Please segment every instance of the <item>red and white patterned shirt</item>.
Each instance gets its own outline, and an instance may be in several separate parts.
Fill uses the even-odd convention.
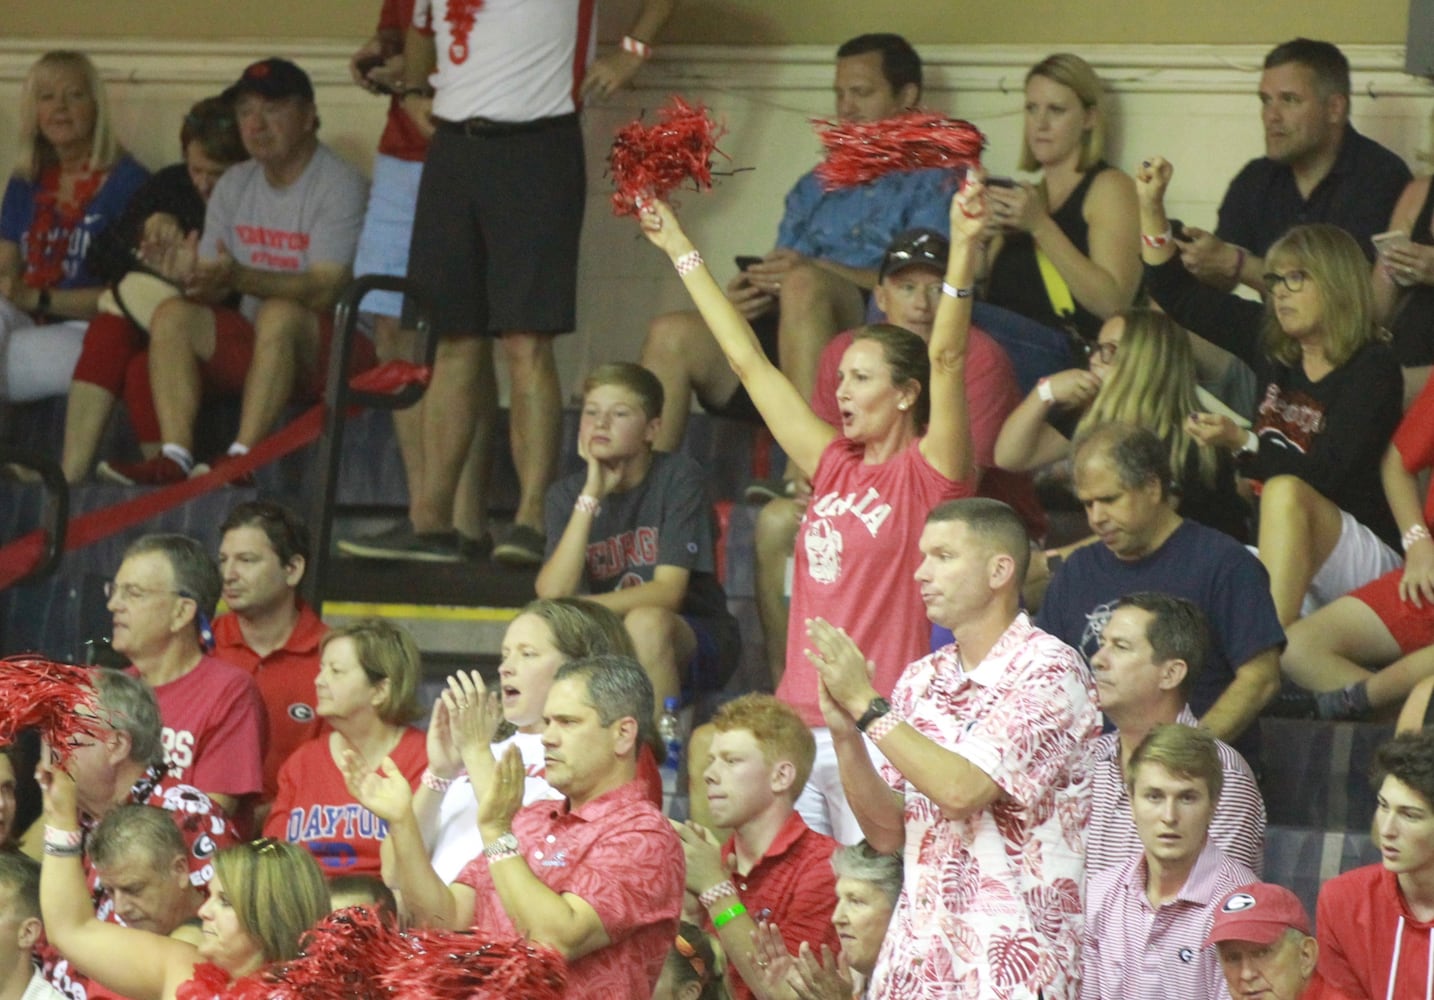
[[[875,967],[868,995],[876,1000],[950,1000],[968,998],[1071,1000],[1077,995],[1083,918],[1084,832],[1091,811],[1090,754],[1099,726],[1096,691],[1078,652],[1039,629],[1022,612],[974,670],[965,670],[955,643],[909,665],[892,693],[892,707],[910,726],[985,772],[1004,792],[993,805],[964,819],[944,819],[938,806],[888,763],[881,768],[887,783],[905,795],[905,865],[903,889]]]
[[[510,827],[531,870],[551,891],[579,896],[597,912],[611,943],[570,963],[566,996],[575,1000],[604,1000],[650,996],[677,931],[685,884],[685,862],[680,840],[659,810],[648,800],[645,783],[636,779],[571,811],[567,800],[536,802],[521,808]],[[495,889],[486,857],[479,855],[464,868],[456,881],[476,890],[474,929],[481,935],[506,939],[517,933]]]

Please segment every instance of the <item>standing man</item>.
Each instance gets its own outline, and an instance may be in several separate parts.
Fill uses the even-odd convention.
[[[788,952],[795,954],[804,941],[818,952],[823,944],[835,952],[841,947],[832,919],[837,887],[831,858],[840,845],[832,838],[809,829],[794,805],[807,781],[815,756],[815,739],[794,709],[768,694],[749,694],[723,705],[711,722],[714,732],[703,772],[711,818],[720,827],[734,831],[721,848],[706,830],[694,823],[678,828],[685,854],[687,891],[702,904],[729,960],[728,984],[734,1000],[750,1000],[755,995],[748,982],[761,982],[762,972],[752,937],[760,921],[778,926]],[[738,903],[747,912],[723,919]]]
[[[1217,901],[1236,886],[1248,884],[1256,878],[1249,868],[1229,858],[1208,838],[1210,823],[1221,794],[1222,770],[1214,739],[1204,730],[1178,724],[1163,724],[1154,728],[1133,753],[1126,778],[1142,850],[1089,882],[1083,955],[1082,1000],[1120,1000],[1125,997],[1154,997],[1164,994],[1184,1000],[1228,1000],[1224,978],[1205,940],[1217,913]]]
[[[1351,86],[1349,61],[1334,44],[1299,37],[1273,48],[1266,57],[1258,88],[1267,155],[1248,163],[1232,181],[1221,204],[1215,235],[1187,226],[1184,233],[1194,238],[1178,244],[1184,265],[1205,283],[1227,290],[1241,283],[1264,292],[1265,252],[1274,241],[1296,224],[1330,223],[1352,234],[1371,261],[1375,253],[1369,237],[1385,230],[1396,203],[1412,175],[1400,156],[1356,131],[1350,123]]]
[[[1231,997],[1259,997],[1268,1000],[1318,1000],[1326,995],[1317,968],[1319,949],[1307,912],[1298,897],[1284,887],[1269,883],[1255,883],[1241,887],[1222,899],[1205,945],[1215,945]]]
[[[1163,724],[1199,725],[1186,701],[1194,679],[1204,667],[1210,643],[1207,623],[1198,608],[1190,601],[1154,592],[1138,592],[1122,597],[1112,612],[1091,662],[1102,712],[1117,731],[1104,733],[1095,745],[1093,778],[1094,802],[1087,842],[1087,873],[1093,874],[1118,866],[1140,850],[1142,842],[1134,819],[1128,781],[1133,755],[1149,733]],[[1266,809],[1252,770],[1238,752],[1222,741],[1215,740],[1222,776],[1209,831],[1211,841],[1232,859],[1259,873],[1263,870]]]
[[[389,758],[376,771],[350,752],[343,767],[349,788],[362,805],[389,824],[392,865],[386,858],[384,878],[421,925],[475,930],[481,938],[507,937],[516,933],[560,952],[569,965],[568,998],[594,1000],[650,996],[677,929],[684,892],[682,844],[636,778],[636,751],[654,737],[652,686],[640,664],[626,656],[598,656],[571,661],[559,668],[544,705],[546,781],[565,797],[522,806],[525,774],[520,753],[512,746],[498,763],[478,805],[478,823],[485,847],[448,886],[434,872],[412,809],[412,789]]]
[[[292,394],[322,395],[332,334],[332,308],[347,284],[363,214],[367,186],[361,175],[317,139],[319,120],[310,77],[293,62],[272,57],[252,64],[223,96],[233,101],[243,144],[252,159],[230,168],[214,187],[185,296],[169,299],[156,309],[150,328],[149,374],[163,444],[160,454],[140,464],[100,464],[100,476],[124,483],[158,484],[179,481],[196,470],[191,443],[204,389],[243,396],[237,439],[219,460],[241,455],[268,434]],[[371,364],[372,350],[365,339],[353,355],[356,367]],[[238,311],[219,304],[236,292],[243,296]]]
[[[129,546],[114,579],[105,587],[112,616],[112,646],[132,664],[128,671],[154,690],[163,724],[163,744],[170,773],[177,779],[201,789],[227,813],[237,815],[241,801],[262,791],[262,765],[267,739],[267,717],[256,683],[242,670],[207,653],[214,643],[210,624],[220,589],[219,575],[212,561],[197,541],[179,534],[144,535]]]
[[[578,113],[583,97],[606,97],[628,81],[652,52],[651,44],[671,13],[674,0],[642,0],[640,12],[620,50],[594,61],[596,6],[579,0],[434,0],[428,17],[416,10],[405,50],[405,107],[418,122],[431,120],[435,130],[420,182],[407,275],[429,291],[434,333],[440,337],[432,378],[418,409],[416,453],[405,462],[410,495],[409,520],[378,535],[341,544],[344,551],[359,556],[451,562],[461,559],[454,503],[465,461],[476,464],[477,510],[485,512],[491,442],[498,413],[492,342],[497,341],[511,377],[510,441],[521,489],[515,522],[494,549],[495,559],[513,565],[537,566],[544,558],[543,498],[556,470],[563,403],[553,351],[554,337],[575,327],[577,260],[586,193],[585,162]],[[422,91],[435,67],[432,104]]]
[[[923,560],[915,575],[931,621],[952,630],[955,642],[906,667],[888,703],[870,686],[868,661],[844,634],[818,618],[808,625],[825,718],[831,729],[844,789],[868,842],[879,852],[906,851],[904,886],[872,976],[869,995],[880,1000],[948,994],[1016,1000],[1075,998],[1079,979],[1085,827],[1091,811],[1089,755],[1098,727],[1095,691],[1076,651],[1031,625],[1019,602],[1030,550],[1025,528],[1013,509],[995,500],[975,498],[944,503],[931,512],[919,542]],[[862,735],[880,750],[887,762],[878,771]]]
[[[1223,533],[1180,517],[1170,490],[1171,477],[1168,448],[1148,429],[1109,423],[1096,426],[1076,440],[1073,457],[1075,492],[1100,543],[1078,548],[1063,565],[1056,566],[1039,611],[1038,625],[1075,647],[1089,660],[1099,647],[1103,630],[1118,599],[1135,591],[1153,591],[1189,599],[1202,611],[1211,629],[1212,641],[1205,669],[1195,678],[1189,701],[1202,726],[1233,745],[1258,768],[1258,728],[1251,725],[1279,686],[1279,658],[1285,637],[1276,614],[1265,569],[1248,550]]]
[[[870,183],[826,192],[813,171],[803,175],[787,196],[774,250],[732,277],[725,290],[730,301],[753,323],[767,355],[778,364],[805,399],[812,400],[822,349],[838,332],[861,324],[889,242],[902,230],[921,227],[948,232],[949,177],[944,170],[894,171]],[[658,316],[651,324],[640,361],[662,379],[666,400],[658,450],[676,450],[681,446],[693,394],[710,413],[760,423],[760,416],[698,313],[690,310]],[[837,119],[848,122],[878,122],[910,110],[921,100],[923,71],[919,55],[905,38],[892,33],[873,33],[851,38],[837,49],[834,86]]]
[[[277,772],[294,749],[320,732],[321,723],[316,714],[314,683],[319,671],[320,643],[328,630],[313,609],[298,595],[311,546],[306,524],[292,511],[272,501],[256,500],[236,505],[222,523],[219,566],[227,612],[214,622],[215,655],[252,675],[267,712],[269,745],[263,761],[263,802],[270,802],[277,792]]]

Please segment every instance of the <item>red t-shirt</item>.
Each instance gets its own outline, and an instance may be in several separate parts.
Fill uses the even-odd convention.
[[[326,876],[381,873],[380,842],[386,837],[387,824],[353,800],[330,750],[331,733],[310,740],[291,755],[279,772],[279,790],[264,826],[264,836],[301,844],[313,854]],[[427,764],[425,733],[409,726],[390,755],[412,787],[416,787]]]
[[[279,769],[292,752],[328,728],[315,712],[315,682],[319,669],[321,641],[328,629],[309,605],[301,600],[297,602],[299,616],[289,637],[283,645],[261,659],[245,642],[237,615],[230,613],[219,616],[214,623],[216,656],[246,671],[255,681],[267,712],[269,741],[263,764],[263,799],[269,802],[277,792]]]
[[[930,624],[913,575],[921,557],[918,542],[928,512],[943,501],[973,496],[971,482],[949,480],[926,461],[916,441],[886,463],[865,464],[862,444],[838,436],[823,452],[813,476],[813,496],[803,515],[796,545],[785,670],[776,695],[796,710],[808,726],[825,727],[818,703],[815,671],[804,654],[807,643],[804,621],[818,616],[845,630],[864,654],[876,664],[874,687],[888,696],[905,666],[929,652]]]
[[[262,763],[267,743],[267,715],[255,682],[244,670],[214,656],[203,656],[193,670],[177,679],[152,688],[157,699],[163,726],[162,737],[172,778],[208,793],[241,797],[260,793],[263,786]],[[138,678],[141,674],[132,666],[127,671]]]
[[[835,904],[835,876],[831,864],[832,855],[839,845],[834,839],[810,829],[794,810],[760,861],[745,875],[734,872],[731,878],[748,913],[757,922],[775,921],[790,954],[795,954],[804,941],[818,954],[823,943],[835,953],[841,948],[831,917]],[[735,967],[728,966],[728,986],[734,1000],[750,1000],[754,995],[737,973]],[[734,836],[722,846],[722,856],[725,863],[735,851]],[[703,919],[708,932],[714,932],[709,915]]]
[[[402,160],[421,162],[425,159],[429,142],[403,109],[401,99],[393,96],[390,100],[385,127],[379,142],[378,152]],[[409,27],[413,19],[414,0],[384,0],[377,28],[380,34],[395,30],[401,37]]]
[[[551,891],[578,895],[594,909],[612,943],[571,962],[566,996],[572,1000],[609,1000],[650,996],[675,935],[683,899],[685,865],[681,844],[667,819],[647,801],[645,790],[634,780],[572,811],[565,800],[536,802],[520,809],[511,825],[527,865]],[[493,885],[487,859],[480,854],[461,871],[456,881],[471,887],[476,893],[473,929],[483,937],[508,938],[517,933]]]
[[[1048,528],[1048,519],[1036,495],[1030,474],[1010,472],[997,467],[994,458],[995,442],[1006,419],[1022,400],[1010,359],[998,343],[977,326],[971,326],[969,333],[965,381],[974,460],[980,471],[977,495],[1003,501],[1017,511],[1032,538],[1043,539]],[[840,414],[836,399],[840,361],[853,339],[853,331],[846,331],[833,338],[822,351],[811,404],[816,415],[840,430]]]

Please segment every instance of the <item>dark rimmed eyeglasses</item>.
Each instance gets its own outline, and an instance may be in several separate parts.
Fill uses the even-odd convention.
[[[1292,269],[1282,274],[1277,272],[1268,272],[1263,275],[1263,280],[1268,290],[1273,293],[1278,286],[1282,284],[1290,292],[1300,292],[1308,276],[1306,271],[1299,269]]]

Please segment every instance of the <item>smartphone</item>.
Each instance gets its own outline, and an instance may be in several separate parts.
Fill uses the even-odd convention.
[[[1014,178],[1007,176],[988,176],[985,182],[988,187],[1014,188],[1019,184]]]
[[[1378,253],[1382,255],[1390,248],[1404,248],[1409,246],[1411,242],[1409,235],[1401,231],[1389,231],[1371,236],[1371,240]]]
[[[764,258],[761,256],[739,255],[735,257],[735,262],[739,271],[744,271],[756,264],[761,263]]]
[[[1192,238],[1185,231],[1182,220],[1177,219],[1169,219],[1168,223],[1174,239],[1178,242],[1191,242]]]

